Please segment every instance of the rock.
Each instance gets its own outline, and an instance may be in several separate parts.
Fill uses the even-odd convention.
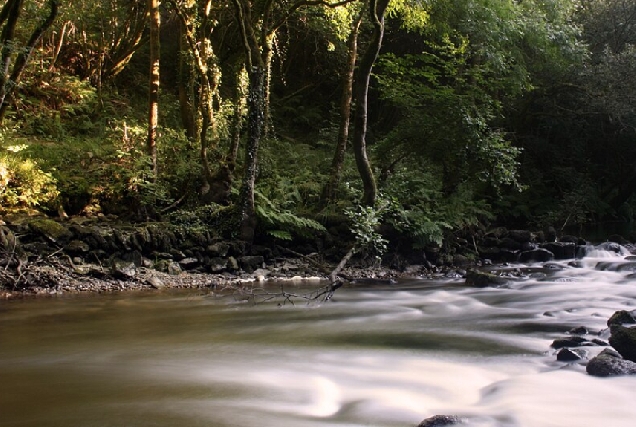
[[[8,227],[0,226],[0,250],[5,251],[11,253],[17,248],[18,242],[15,235]]]
[[[557,354],[557,360],[560,361],[568,362],[581,360],[587,357],[587,351],[580,349],[574,349],[574,350],[566,348],[562,348]]]
[[[115,277],[123,279],[130,279],[135,277],[136,273],[136,265],[132,262],[121,260],[115,260],[112,262],[111,269],[112,273]]]
[[[165,287],[165,285],[162,280],[155,276],[150,276],[150,277],[146,279],[146,283],[150,286],[156,289],[161,289]]]
[[[72,236],[72,233],[65,227],[59,223],[53,220],[45,218],[38,218],[30,221],[28,225],[31,230],[41,235],[54,242],[69,240]]]
[[[223,271],[227,268],[228,262],[228,260],[224,258],[218,257],[211,257],[206,261],[206,265],[208,270],[213,273],[219,273]]]
[[[178,263],[172,260],[160,259],[155,264],[155,269],[159,271],[173,275],[181,274],[182,270]]]
[[[223,257],[227,256],[230,246],[228,243],[222,242],[218,242],[207,246],[206,251],[210,256],[217,257]]]
[[[64,248],[65,252],[71,255],[80,255],[88,253],[90,251],[90,247],[87,243],[80,240],[75,239],[70,241]]]
[[[228,256],[226,268],[229,270],[234,271],[239,269],[239,265],[238,262],[235,257],[231,256],[229,258]]]
[[[194,257],[189,257],[183,259],[178,262],[179,266],[184,270],[191,270],[197,267],[200,263],[198,259]]]
[[[465,283],[469,286],[478,287],[499,286],[508,283],[508,279],[491,273],[484,272],[473,270],[467,272],[466,277]]]
[[[604,349],[600,354],[589,361],[586,367],[587,373],[594,376],[603,377],[622,375],[629,375],[636,374],[636,363],[622,358],[616,351],[609,349]]]
[[[609,339],[610,345],[624,358],[633,362],[636,362],[636,328],[630,328],[618,325],[613,325],[611,328],[611,335]]]
[[[552,261],[555,257],[553,253],[546,249],[542,248],[538,248],[530,251],[524,251],[519,254],[519,262],[525,263],[530,262],[545,262]]]
[[[552,342],[551,347],[555,349],[559,349],[567,347],[578,347],[589,341],[582,337],[575,336],[575,337],[557,339]]]
[[[456,425],[461,423],[461,419],[457,416],[441,415],[435,415],[424,420],[416,427],[440,427],[447,426]]]
[[[619,254],[622,252],[621,247],[618,243],[612,242],[603,242],[597,246],[597,249],[603,250],[605,251],[619,253]]]
[[[628,324],[636,324],[636,310],[630,311],[623,310],[619,310],[612,315],[607,322],[608,327],[619,325]]]
[[[240,266],[245,272],[250,273],[262,266],[264,260],[264,256],[241,256],[238,260]]]
[[[569,330],[568,333],[574,335],[585,335],[589,333],[588,329],[587,328],[583,326],[578,326],[580,327],[576,327]]]
[[[531,242],[533,239],[532,233],[530,231],[526,230],[509,230],[508,235],[508,237],[516,241],[516,242],[523,243]]]
[[[609,343],[600,339],[594,338],[596,339],[592,339],[591,342],[599,346],[609,346]]]
[[[540,247],[547,250],[554,254],[555,259],[574,259],[576,256],[576,244],[572,242],[549,242],[541,245]]]

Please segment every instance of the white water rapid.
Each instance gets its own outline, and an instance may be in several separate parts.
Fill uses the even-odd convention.
[[[391,285],[358,285],[341,287],[330,302],[313,305],[240,304],[229,298],[215,298],[202,293],[167,292],[0,302],[0,427],[125,427],[250,427],[409,427],[437,414],[460,415],[468,427],[633,427],[636,423],[636,376],[598,378],[587,375],[583,364],[558,362],[551,341],[567,337],[571,327],[585,326],[590,332],[586,337],[607,340],[606,321],[617,310],[636,308],[636,279],[629,276],[636,268],[623,256],[597,250],[574,267],[566,263],[513,267],[534,267],[525,278],[497,288],[470,288],[461,279],[440,281],[410,280]],[[590,359],[604,347],[584,347]]]

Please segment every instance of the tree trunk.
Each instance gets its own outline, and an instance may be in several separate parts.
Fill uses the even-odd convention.
[[[180,112],[182,125],[185,130],[187,138],[191,141],[195,141],[198,133],[196,115],[194,109],[194,96],[192,84],[192,72],[191,67],[185,55],[188,45],[185,39],[185,32],[184,25],[181,21],[179,28],[180,28],[179,64],[178,81],[178,92]]]
[[[149,114],[147,144],[147,154],[152,158],[152,167],[153,179],[157,180],[157,133],[159,109],[160,64],[160,40],[159,36],[160,22],[159,0],[148,0],[148,4],[150,28],[150,69],[149,92]]]
[[[356,105],[354,120],[353,146],[357,165],[363,184],[364,193],[362,203],[368,206],[374,206],[377,193],[377,188],[371,165],[367,157],[366,144],[368,100],[368,91],[372,69],[380,50],[384,31],[384,15],[390,0],[370,0],[370,20],[374,27],[372,39],[360,62],[354,85],[354,94]]]
[[[11,58],[14,48],[13,43],[17,22],[19,18],[23,0],[9,0],[4,6],[0,12],[0,21],[4,26],[0,35],[0,41],[2,48],[0,55],[0,107],[4,105],[7,94],[13,88],[11,79],[9,77],[9,70],[11,62]]]
[[[258,163],[257,158],[259,145],[265,123],[264,110],[264,68],[259,66],[253,66],[249,72],[248,107],[248,115],[247,122],[248,128],[245,163],[245,168],[242,187],[240,195],[241,211],[240,237],[242,241],[253,242],[256,225],[256,218],[254,198],[255,183]]]
[[[352,24],[350,33],[347,41],[348,57],[345,74],[343,80],[343,90],[340,105],[340,121],[337,144],[331,167],[331,171],[329,179],[323,190],[321,204],[323,208],[336,198],[336,191],[339,184],[344,163],[349,133],[349,129],[353,91],[353,81],[356,61],[357,59],[357,42],[360,25],[363,15],[363,11],[361,11]]]

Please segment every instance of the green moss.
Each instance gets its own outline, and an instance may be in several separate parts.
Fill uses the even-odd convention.
[[[68,229],[59,223],[53,220],[44,218],[38,218],[31,220],[28,224],[30,229],[41,234],[42,235],[55,241],[66,238],[70,237],[72,235]]]

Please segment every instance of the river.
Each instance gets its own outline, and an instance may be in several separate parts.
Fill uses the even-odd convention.
[[[470,288],[460,279],[436,280],[403,280],[394,285],[374,284],[346,286],[338,290],[331,302],[307,304],[297,300],[295,305],[270,302],[255,305],[198,291],[172,291],[0,301],[0,426],[13,427],[249,427],[363,427],[409,427],[434,414],[462,415],[468,426],[481,427],[602,427],[632,427],[636,421],[636,377],[600,378],[587,375],[583,365],[558,362],[549,344],[575,326],[586,326],[595,336],[615,310],[635,308],[636,280],[627,277],[631,271],[600,271],[594,268],[598,261],[624,262],[622,257],[599,251],[583,261],[582,268],[567,267],[541,278],[541,273],[499,288]],[[603,347],[588,347],[591,357]],[[303,292],[298,286],[286,285],[288,290]]]

